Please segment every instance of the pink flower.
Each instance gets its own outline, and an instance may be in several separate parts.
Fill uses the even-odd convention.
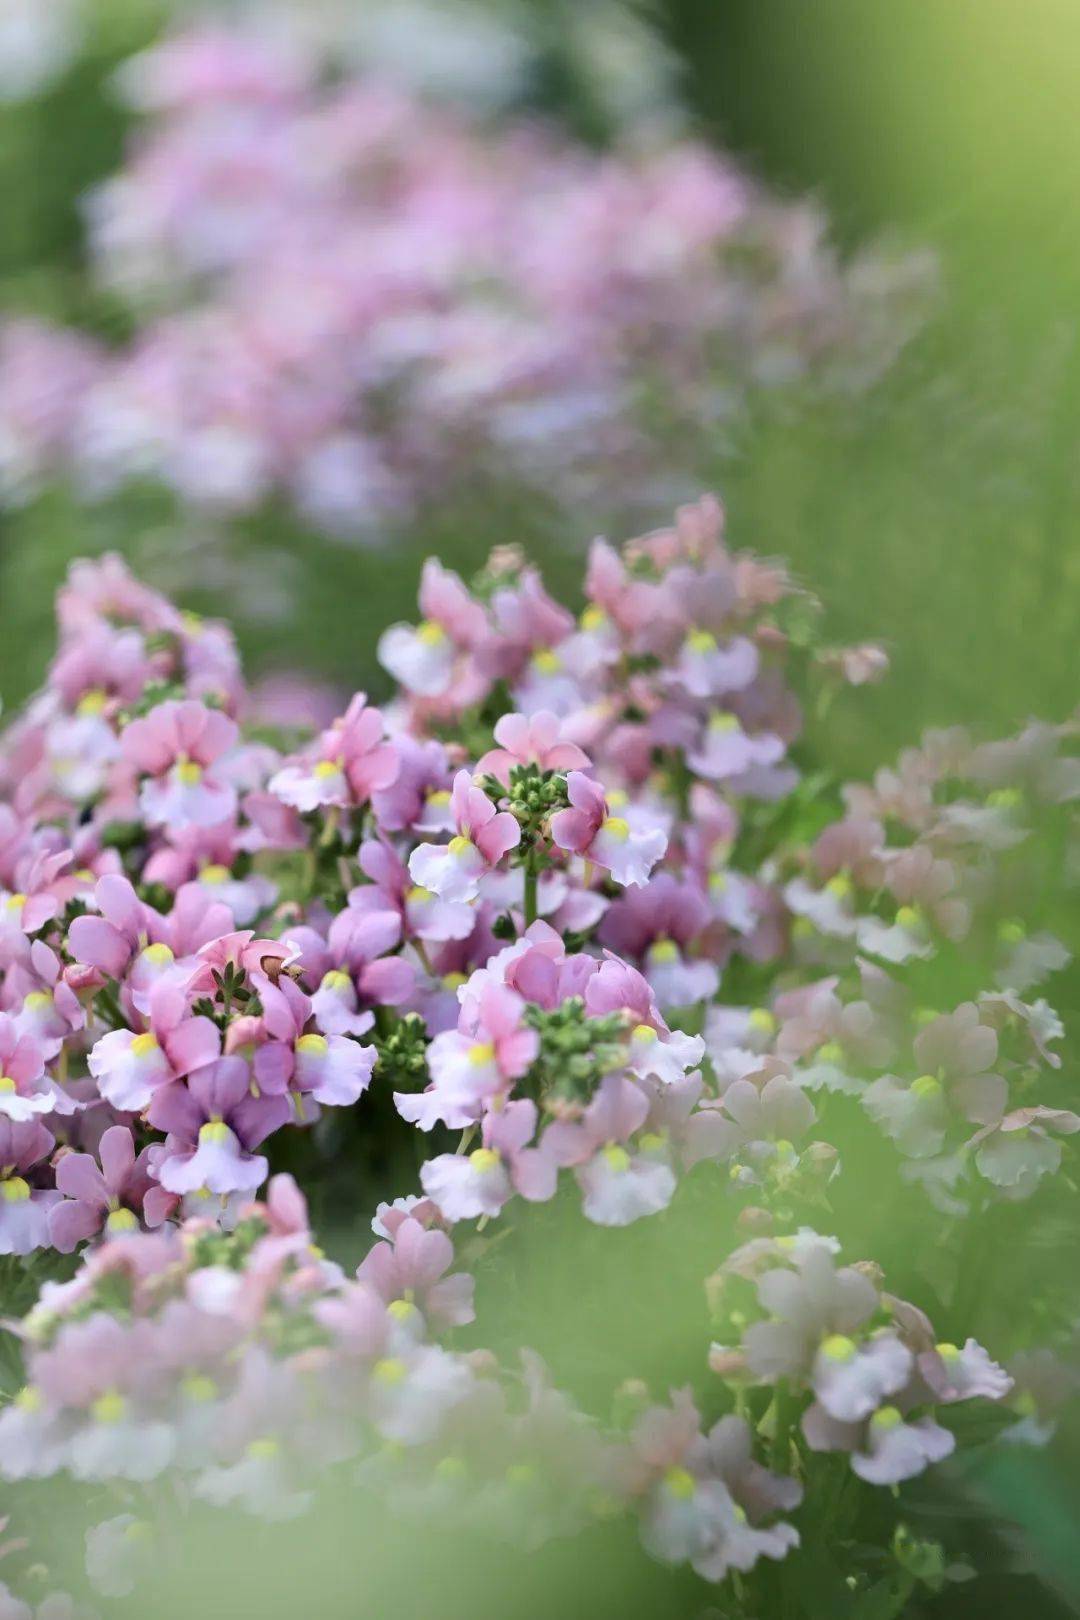
[[[89,1054],[88,1065],[103,1098],[121,1111],[139,1112],[147,1106],[157,1088],[217,1059],[220,1054],[220,1033],[210,1018],[190,1015],[186,994],[174,986],[164,983],[154,986],[149,995],[148,1028],[137,1033],[126,1029],[112,1030],[97,1041]]]
[[[416,1317],[422,1330],[425,1322],[437,1329],[463,1325],[474,1320],[473,1279],[462,1272],[446,1276],[454,1257],[452,1243],[443,1231],[427,1229],[416,1219],[406,1218],[396,1225],[390,1239],[375,1244],[357,1270],[357,1278],[374,1289],[392,1313],[406,1324]]]
[[[281,768],[270,781],[270,790],[285,804],[304,813],[326,806],[346,807],[368,803],[373,793],[391,788],[400,769],[395,745],[385,739],[382,712],[367,706],[366,694],[356,693],[344,715],[321,735],[314,751]]]
[[[139,950],[147,944],[147,909],[139,900],[129,879],[117,873],[109,873],[98,879],[93,898],[99,914],[88,913],[73,919],[68,932],[68,949],[78,963],[97,969],[108,978],[120,979]]]
[[[651,1152],[648,1141],[632,1146],[632,1140],[646,1122],[650,1106],[644,1092],[630,1080],[611,1074],[601,1084],[580,1122],[556,1121],[546,1130],[542,1147],[559,1165],[572,1166],[584,1197],[583,1207],[586,1217],[600,1225],[622,1226],[667,1207],[675,1192],[675,1174],[663,1154]]]
[[[49,1211],[62,1195],[55,1190],[36,1187],[26,1179],[52,1152],[56,1141],[37,1119],[18,1122],[0,1116],[0,1254],[24,1255],[49,1244],[48,1221]]]
[[[479,1118],[485,1106],[508,1089],[532,1064],[540,1047],[537,1033],[522,1022],[526,1003],[514,991],[494,983],[485,985],[476,999],[463,1007],[458,1029],[436,1035],[428,1050],[428,1063],[434,1084],[422,1094],[395,1093],[395,1102],[401,1115],[428,1131],[438,1120],[453,1128],[462,1128]]]
[[[401,624],[390,627],[381,637],[376,651],[380,662],[399,683],[419,698],[440,698],[450,687],[458,652],[475,648],[487,634],[488,624],[484,609],[473,599],[458,576],[445,568],[433,557],[424,562],[418,603],[424,617],[419,626]]]
[[[255,1076],[259,1088],[270,1096],[292,1095],[299,1119],[305,1118],[303,1097],[310,1096],[315,1103],[333,1106],[346,1106],[355,1103],[369,1085],[377,1056],[374,1046],[363,1046],[343,1034],[326,1035],[305,1029],[313,1011],[310,999],[285,975],[276,986],[261,973],[252,976],[263,1006],[262,1025],[268,1039],[256,1049],[254,1062]]]
[[[624,885],[642,885],[667,848],[667,836],[659,827],[636,832],[625,817],[611,815],[602,786],[578,771],[571,771],[567,778],[567,789],[571,808],[557,812],[550,820],[553,841],[561,849],[579,855],[608,870],[615,881]]]
[[[521,714],[505,714],[494,726],[494,735],[499,747],[489,751],[481,757],[476,767],[478,775],[491,774],[508,787],[511,769],[516,765],[535,765],[542,771],[564,772],[573,769],[587,769],[591,762],[580,747],[574,743],[560,739],[561,725],[559,718],[549,711],[541,710],[528,717]]]
[[[151,1185],[148,1163],[150,1148],[144,1148],[137,1158],[130,1129],[117,1124],[104,1131],[98,1146],[98,1162],[88,1153],[66,1153],[56,1164],[56,1186],[65,1198],[48,1212],[51,1243],[61,1252],[70,1253],[79,1243],[103,1231],[112,1238],[140,1230],[144,1198]]]
[[[285,1098],[253,1095],[249,1065],[238,1056],[218,1059],[190,1075],[186,1083],[175,1081],[160,1088],[153,1097],[147,1114],[151,1124],[169,1133],[165,1154],[156,1159],[155,1175],[165,1190],[182,1196],[204,1189],[218,1197],[238,1192],[253,1193],[267,1177],[267,1160],[250,1152],[272,1131],[287,1123],[292,1114]]]
[[[422,844],[410,855],[409,870],[416,884],[449,901],[471,901],[478,897],[481,879],[520,841],[520,827],[512,814],[499,811],[483,791],[475,786],[469,771],[461,770],[455,778],[451,806],[457,833],[447,845]]]
[[[41,940],[34,940],[30,952],[30,972],[27,989],[15,1018],[16,1026],[20,1035],[30,1035],[41,1046],[47,1062],[57,1056],[72,1033],[86,1027],[86,1013],[73,988],[67,982],[59,956]]]
[[[162,826],[170,833],[182,832],[191,827],[215,826],[236,813],[237,792],[222,770],[222,760],[238,743],[238,727],[226,714],[193,700],[169,700],[158,705],[144,717],[129,722],[120,739],[123,756],[144,778],[140,794],[140,806],[149,826]]]
[[[42,1048],[32,1035],[20,1033],[13,1018],[0,1012],[0,1114],[14,1121],[24,1121],[38,1114],[48,1113],[56,1107],[55,1085],[45,1074],[45,1057]]]
[[[445,1154],[427,1162],[421,1169],[421,1184],[449,1222],[497,1215],[515,1191],[530,1201],[548,1201],[555,1193],[558,1166],[544,1147],[530,1148],[537,1124],[537,1111],[534,1102],[524,1099],[487,1112],[482,1125],[482,1145],[469,1154]]]

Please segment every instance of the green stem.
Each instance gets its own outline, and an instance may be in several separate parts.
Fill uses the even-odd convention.
[[[524,916],[526,930],[537,919],[538,909],[537,891],[538,885],[538,873],[533,852],[531,851],[525,856],[524,869]]]
[[[775,1425],[771,1450],[771,1466],[774,1471],[786,1474],[790,1469],[791,1429],[795,1413],[795,1405],[786,1380],[780,1380],[776,1386],[775,1401]]]
[[[99,1005],[100,1010],[104,1012],[114,1029],[123,1029],[127,1027],[127,1021],[121,1009],[115,994],[110,988],[104,986],[96,992],[96,999]]]

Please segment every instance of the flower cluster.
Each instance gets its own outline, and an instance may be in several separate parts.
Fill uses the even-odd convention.
[[[671,497],[658,446],[681,447],[684,476],[694,482],[703,434],[735,411],[746,388],[809,377],[857,387],[886,367],[922,318],[928,277],[925,262],[870,256],[846,268],[837,263],[813,208],[768,200],[725,162],[696,144],[625,146],[601,159],[542,129],[524,125],[493,139],[467,118],[355,73],[326,86],[315,65],[254,30],[208,22],[171,36],[125,66],[121,88],[147,120],[125,168],[88,199],[90,245],[100,288],[131,302],[139,327],[128,347],[110,351],[29,320],[9,326],[0,349],[0,484],[9,502],[28,498],[51,472],[74,476],[83,491],[99,496],[132,479],[156,478],[182,501],[219,513],[249,512],[270,495],[284,496],[309,523],[335,534],[377,534],[444,490],[465,462],[573,500],[590,487],[655,508]]]
[[[577,618],[549,597],[536,570],[505,548],[469,583],[429,560],[416,623],[388,628],[378,651],[398,690],[380,709],[362,694],[290,754],[246,734],[249,703],[228,630],[177,611],[110,558],[76,565],[57,602],[61,642],[44,687],[0,743],[0,1252],[53,1270],[22,1327],[28,1385],[0,1416],[0,1469],[12,1478],[66,1475],[104,1487],[189,1477],[195,1498],[279,1517],[304,1511],[324,1472],[340,1467],[420,1508],[561,1534],[611,1506],[637,1511],[647,1549],[713,1580],[792,1553],[820,1453],[845,1452],[859,1481],[896,1486],[954,1449],[956,1403],[1012,1401],[1012,1437],[1045,1440],[1071,1372],[1053,1354],[1064,1305],[1047,1300],[1040,1340],[1022,1322],[995,1353],[1019,1353],[1013,1379],[977,1341],[965,1233],[1056,1187],[1068,1136],[1080,1128],[1055,1044],[1064,1030],[1038,989],[1068,958],[1064,944],[1018,919],[1036,884],[1073,873],[1071,808],[1080,792],[1073,728],[1033,726],[1004,744],[937,732],[869,784],[834,792],[802,774],[800,683],[861,682],[883,659],[807,645],[807,600],[779,565],[727,549],[719,503],[707,497],[623,550],[595,542]],[[739,1235],[707,1289],[717,1331],[710,1381],[658,1408],[628,1395],[614,1420],[558,1394],[536,1357],[512,1371],[458,1337],[473,1321],[473,1276],[451,1266],[463,1243],[482,1283],[491,1222],[510,1238],[540,1202],[601,1228],[620,1228],[703,1201]],[[418,1185],[376,1216],[376,1242],[352,1280],[314,1250],[296,1184],[270,1172],[305,1134],[347,1157],[349,1119],[417,1147]],[[837,1242],[812,1230],[851,1206],[861,1159],[875,1164],[895,1199],[929,1200],[950,1239],[906,1266],[905,1293],[931,1287],[941,1339],[920,1307],[888,1293],[873,1262],[837,1267]],[[92,1533],[89,1565],[113,1589],[145,1547],[114,1514]],[[80,1271],[67,1282],[55,1257],[85,1246]]]

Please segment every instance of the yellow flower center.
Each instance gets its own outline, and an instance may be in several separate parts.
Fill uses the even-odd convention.
[[[30,1197],[31,1188],[24,1178],[17,1176],[11,1176],[0,1181],[0,1196],[7,1203],[18,1203],[27,1201]]]
[[[127,1233],[138,1229],[138,1220],[132,1211],[126,1208],[118,1208],[110,1213],[105,1223],[107,1231],[111,1234]]]
[[[696,1483],[693,1475],[685,1468],[677,1465],[668,1468],[664,1475],[664,1484],[669,1493],[679,1500],[689,1500],[694,1496],[696,1489]]]
[[[159,1049],[159,1042],[152,1032],[148,1031],[137,1034],[133,1037],[130,1048],[131,1053],[137,1058],[145,1058]]]
[[[390,1315],[399,1322],[404,1322],[416,1316],[418,1312],[416,1305],[408,1299],[399,1298],[392,1301],[387,1308]]]
[[[352,986],[351,976],[342,970],[329,970],[322,979],[322,988],[339,994],[347,992]]]
[[[322,1056],[328,1052],[328,1041],[326,1037],[317,1033],[310,1033],[301,1036],[296,1043],[296,1052],[303,1054],[310,1054]]]
[[[199,879],[202,883],[214,886],[224,884],[230,879],[231,873],[227,866],[217,863],[212,863],[203,867],[199,874]]]
[[[476,1043],[469,1047],[467,1057],[470,1065],[479,1068],[484,1067],[491,1063],[495,1056],[495,1045],[491,1042],[485,1043]]]
[[[39,1389],[32,1385],[25,1385],[17,1393],[14,1398],[14,1404],[21,1410],[32,1413],[40,1411],[43,1405],[43,1398]]]
[[[213,1400],[218,1394],[218,1387],[209,1376],[202,1374],[192,1374],[182,1380],[181,1387],[183,1394],[191,1401],[202,1404]]]
[[[454,992],[467,982],[466,976],[463,972],[454,971],[444,974],[440,982],[443,988],[449,991]]]
[[[876,1411],[871,1418],[871,1425],[874,1429],[887,1432],[893,1430],[902,1423],[902,1416],[899,1410],[894,1406],[885,1406]]]
[[[0,1075],[0,1093],[5,1094],[14,1093],[17,1089],[15,1080],[11,1076],[5,1075]]]
[[[534,656],[532,660],[533,668],[539,673],[545,675],[557,673],[562,667],[562,662],[559,656],[552,649],[541,649]]]
[[[254,1460],[272,1460],[280,1454],[280,1444],[274,1437],[264,1437],[252,1441],[247,1448],[247,1455]]]
[[[434,896],[432,891],[420,885],[413,885],[406,893],[406,902],[410,904],[422,904],[432,900]]]
[[[714,635],[704,629],[694,629],[686,636],[686,646],[690,652],[704,655],[716,650],[717,642]]]
[[[422,644],[432,647],[439,645],[446,640],[446,633],[441,625],[431,620],[425,620],[418,625],[416,632],[417,638]]]
[[[10,894],[5,903],[8,910],[14,912],[21,911],[26,903],[27,896],[22,891]]]
[[[617,817],[607,817],[602,823],[600,830],[609,837],[619,842],[624,842],[629,838],[630,832],[629,822],[625,818]]]
[[[79,716],[98,716],[104,711],[108,701],[106,692],[99,688],[88,690],[78,701],[76,712]]]
[[[934,1075],[924,1074],[915,1079],[911,1086],[911,1090],[914,1095],[922,1099],[930,1099],[941,1095],[943,1089],[941,1083]]]
[[[954,1363],[960,1359],[961,1352],[956,1344],[949,1342],[939,1342],[935,1347],[937,1353],[943,1361]]]
[[[834,1334],[826,1337],[821,1346],[822,1353],[827,1359],[841,1364],[849,1362],[853,1359],[856,1353],[856,1345],[849,1337],[839,1334]]]
[[[469,1156],[470,1165],[479,1173],[484,1174],[489,1173],[498,1167],[501,1160],[501,1156],[498,1150],[487,1147],[481,1147],[474,1150]]]
[[[221,1119],[212,1119],[201,1126],[199,1133],[200,1143],[222,1144],[228,1141],[231,1135],[230,1127]]]
[[[836,873],[825,885],[826,891],[838,899],[848,899],[853,892],[853,884],[850,877],[842,873]]]
[[[594,603],[584,609],[580,615],[579,622],[582,629],[587,632],[595,632],[604,627],[608,621],[606,613]]]
[[[650,948],[648,955],[651,962],[663,964],[677,961],[679,956],[678,948],[673,941],[667,938],[660,938]]]
[[[181,756],[176,765],[176,775],[179,782],[185,786],[197,785],[201,780],[203,773],[201,765],[185,756]]]
[[[658,1032],[651,1026],[643,1023],[635,1026],[632,1032],[632,1040],[643,1043],[651,1043],[658,1040]]]
[[[709,730],[716,734],[726,734],[738,729],[738,719],[732,714],[725,711],[718,711],[711,716],[709,722]]]
[[[754,1032],[765,1035],[772,1035],[777,1027],[777,1020],[775,1016],[768,1008],[754,1008],[750,1013],[748,1019],[749,1026]]]
[[[97,1423],[105,1425],[117,1424],[125,1417],[127,1410],[127,1402],[118,1391],[112,1390],[104,1393],[93,1402],[90,1409],[92,1416]]]
[[[376,1362],[373,1369],[373,1377],[384,1385],[393,1386],[398,1384],[405,1378],[407,1370],[405,1362],[398,1358],[383,1358]]]
[[[429,807],[434,808],[444,808],[450,804],[452,796],[450,791],[445,789],[435,790],[428,794],[426,802]]]
[[[898,908],[896,915],[896,923],[902,928],[909,931],[916,931],[922,927],[922,916],[917,907],[906,905]]]
[[[716,895],[722,895],[727,891],[729,884],[728,876],[724,871],[718,870],[710,873],[708,884],[710,892]]]
[[[314,764],[312,773],[317,779],[324,780],[332,778],[340,774],[344,761],[340,759],[321,759]]]
[[[843,1061],[843,1049],[837,1041],[828,1041],[821,1046],[817,1055],[819,1061],[826,1064],[837,1065]]]
[[[164,942],[149,944],[142,953],[144,960],[156,966],[167,966],[175,959],[173,950]]]
[[[448,846],[449,853],[456,858],[466,855],[473,847],[469,838],[459,834],[451,839]]]
[[[661,1132],[647,1132],[640,1137],[640,1148],[646,1152],[658,1152],[666,1146],[666,1134]]]
[[[602,1150],[609,1167],[616,1173],[622,1173],[629,1169],[630,1163],[630,1156],[622,1145],[614,1143],[609,1143]]]

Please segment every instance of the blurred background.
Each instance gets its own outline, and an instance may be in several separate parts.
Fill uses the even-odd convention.
[[[0,302],[8,325],[0,404],[0,686],[9,707],[38,681],[50,652],[52,593],[70,557],[116,547],[192,606],[234,617],[256,674],[303,670],[348,690],[361,683],[380,689],[372,655],[377,630],[411,610],[419,559],[436,549],[467,571],[493,544],[522,543],[570,590],[583,544],[662,522],[673,500],[714,485],[724,495],[734,544],[789,559],[822,599],[836,640],[880,638],[893,657],[894,677],[834,720],[829,751],[838,767],[867,771],[923,725],[971,721],[998,731],[1036,713],[1059,718],[1074,705],[1080,494],[1078,490],[1080,219],[1073,203],[1080,139],[1074,96],[1080,16],[1069,0],[296,0],[209,8],[155,0],[2,0],[0,4]],[[250,476],[237,423],[255,407],[222,383],[240,372],[229,327],[281,243],[247,243],[246,279],[215,304],[222,279],[196,258],[183,286],[175,261],[228,238],[251,178],[248,151],[222,176],[207,156],[235,137],[237,108],[289,104],[275,131],[295,152],[298,129],[316,110],[327,163],[345,126],[332,121],[335,97],[406,98],[383,158],[405,174],[441,148],[439,119],[468,131],[462,164],[505,165],[512,150],[518,190],[535,192],[533,215],[462,217],[459,173],[453,227],[464,240],[537,231],[550,262],[588,261],[604,268],[581,290],[568,346],[586,358],[610,342],[617,377],[511,336],[519,371],[493,377],[491,263],[438,288],[441,318],[482,302],[483,341],[440,328],[437,384],[408,395],[393,432],[371,424],[386,407],[386,310],[331,331],[336,367],[380,347],[383,371],[363,388],[364,440],[322,442],[299,486]],[[747,241],[720,232],[723,272],[701,283],[701,254],[716,242],[696,230],[716,198],[700,178],[661,166],[639,194],[590,201],[609,166],[702,142],[755,185]],[[648,350],[670,334],[673,276],[628,309],[625,284],[659,211],[679,253],[690,237],[700,289],[717,292],[680,329],[681,369],[657,371]],[[238,29],[276,62],[277,81],[247,83],[209,59],[152,73],[138,52],[208,16]],[[145,346],[132,396],[99,379],[78,424],[78,446],[59,420],[86,384],[78,352],[57,356],[24,317],[92,340],[91,368]],[[194,410],[210,392],[214,457],[225,458],[217,490],[197,487],[210,441],[198,437],[147,457],[148,422]],[[322,295],[310,273],[357,252],[334,240],[336,197],[284,286],[292,312]],[[806,325],[791,324],[760,366],[761,335],[789,315],[784,299],[836,327],[832,354],[810,354]],[[244,386],[261,401],[280,397],[278,373],[250,365]],[[401,344],[422,344],[414,309],[393,327],[397,387]],[[334,175],[334,186],[370,186],[364,163]],[[178,361],[168,350],[170,320],[188,321]],[[215,306],[192,359],[191,317]],[[394,218],[393,179],[379,197],[379,222]],[[369,296],[361,253],[347,295]],[[599,328],[597,312],[621,298],[619,324]],[[404,238],[425,261],[439,233]],[[390,316],[411,266],[397,266]],[[268,184],[287,189],[284,155]]]

